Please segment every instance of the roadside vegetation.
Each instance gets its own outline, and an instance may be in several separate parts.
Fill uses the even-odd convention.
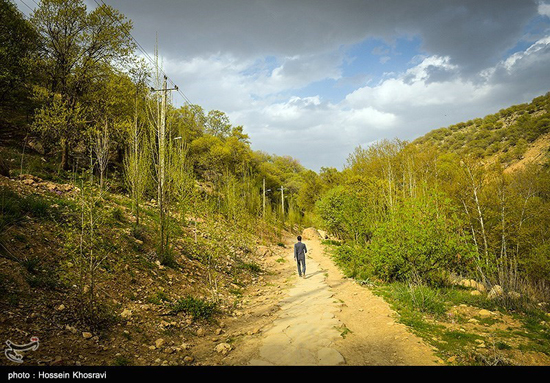
[[[351,153],[342,171],[323,166],[318,173],[307,169],[292,157],[254,151],[244,127],[233,125],[224,112],[186,103],[179,107],[159,91],[168,81],[159,63],[140,59],[131,35],[132,20],[104,3],[90,11],[82,0],[41,0],[27,21],[10,0],[0,0],[0,60],[2,64],[0,80],[0,303],[7,318],[2,318],[3,337],[16,322],[49,334],[71,334],[74,338],[59,350],[74,350],[74,343],[92,339],[105,351],[104,340],[133,342],[130,347],[148,346],[143,355],[163,349],[163,334],[197,335],[202,326],[217,326],[220,318],[239,309],[245,289],[267,272],[257,248],[269,245],[288,250],[283,242],[285,232],[299,233],[306,226],[322,227],[330,234],[323,243],[332,247],[334,259],[347,275],[386,298],[400,314],[400,320],[435,346],[450,364],[527,364],[550,357],[549,311],[550,293],[550,93],[489,116],[435,130],[413,142],[386,139]],[[129,348],[109,360],[116,365],[151,362],[128,357]]]
[[[333,239],[324,242],[332,248],[333,257],[347,276],[369,286],[395,306],[403,321],[435,346],[454,363],[471,364],[508,364],[514,351],[531,351],[550,356],[548,337],[550,290],[549,216],[550,202],[550,159],[547,151],[539,152],[538,161],[521,163],[521,155],[511,162],[507,150],[489,153],[471,150],[469,140],[463,139],[458,149],[446,144],[456,126],[477,131],[474,125],[484,123],[486,129],[499,129],[505,132],[503,141],[506,148],[526,135],[545,146],[550,141],[545,129],[550,95],[535,98],[532,103],[509,108],[493,116],[430,133],[412,143],[397,140],[380,142],[365,149],[359,147],[350,155],[347,166],[339,175],[340,181],[317,201],[316,211]],[[470,320],[489,326],[495,345],[492,349],[476,329],[470,333],[461,327],[449,330],[448,326]],[[518,322],[519,326],[494,330],[494,322],[500,322],[499,316],[509,317]],[[489,316],[480,320],[475,310],[489,310]],[[469,313],[462,316],[454,312],[465,308]],[[529,129],[517,128],[527,122]],[[493,352],[487,356],[480,350]]]

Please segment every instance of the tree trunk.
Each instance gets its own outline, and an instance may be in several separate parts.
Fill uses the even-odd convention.
[[[61,149],[62,153],[61,162],[61,168],[64,170],[69,170],[69,146],[67,141],[63,138],[61,141]]]

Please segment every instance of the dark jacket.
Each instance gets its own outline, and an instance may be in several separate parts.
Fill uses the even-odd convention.
[[[298,260],[305,260],[305,253],[307,253],[307,249],[305,244],[301,242],[299,242],[294,245],[294,258]]]

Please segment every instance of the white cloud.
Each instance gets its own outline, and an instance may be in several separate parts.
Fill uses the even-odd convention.
[[[387,138],[413,139],[433,129],[488,114],[516,103],[525,102],[550,90],[550,36],[536,42],[529,48],[466,76],[463,65],[451,54],[434,54],[426,50],[412,60],[409,69],[401,71],[394,67],[377,81],[370,81],[364,86],[367,76],[352,82],[342,74],[343,56],[339,49],[307,50],[288,55],[265,56],[261,54],[244,56],[229,51],[183,59],[172,58],[165,61],[166,70],[192,100],[206,109],[218,109],[227,113],[234,125],[242,125],[251,138],[253,148],[273,153],[291,155],[301,160],[304,165],[316,170],[323,166],[341,167],[355,146]],[[303,88],[313,83],[329,79],[335,80],[340,84],[357,86],[338,102],[329,102],[318,94],[304,94]],[[376,60],[387,63],[383,51],[375,48]],[[539,7],[539,12],[547,12],[546,8]]]
[[[550,4],[542,3],[538,5],[538,13],[541,15],[545,16],[550,17]]]
[[[253,137],[255,132],[255,122],[257,118],[277,132],[276,137],[282,141],[269,140],[268,131],[264,130],[258,143],[263,148],[273,148],[271,152],[286,153],[303,159],[305,165],[317,169],[321,166],[342,166],[349,153],[359,144],[373,142],[382,138],[392,138],[413,139],[433,129],[495,112],[514,103],[528,102],[533,98],[550,90],[550,36],[538,41],[523,52],[516,53],[513,58],[501,61],[494,67],[482,73],[476,81],[466,79],[454,73],[458,68],[447,57],[431,56],[422,58],[415,66],[404,72],[385,79],[378,84],[361,87],[350,93],[341,102],[334,104],[325,102],[318,96],[310,98],[294,98],[266,107],[271,113],[263,113],[247,120]],[[295,136],[317,149],[304,150],[304,146],[293,144]],[[434,74],[451,73],[440,81],[433,81]],[[510,102],[511,96],[515,97],[514,102]],[[240,116],[246,119],[246,113]]]

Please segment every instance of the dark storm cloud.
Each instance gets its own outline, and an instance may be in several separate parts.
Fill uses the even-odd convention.
[[[228,53],[243,58],[271,55],[291,56],[301,54],[313,54],[331,51],[342,45],[356,43],[368,37],[379,37],[391,41],[400,35],[417,35],[422,38],[423,48],[427,53],[450,57],[452,63],[458,65],[469,73],[492,65],[521,38],[522,30],[530,19],[537,14],[537,2],[533,0],[463,0],[459,1],[423,0],[412,1],[396,0],[373,1],[357,0],[336,1],[332,0],[242,0],[238,1],[218,0],[159,1],[141,0],[110,0],[106,2],[118,9],[134,21],[134,35],[148,49],[153,50],[157,31],[162,52],[174,58],[189,58],[197,55],[206,56],[219,53]]]

